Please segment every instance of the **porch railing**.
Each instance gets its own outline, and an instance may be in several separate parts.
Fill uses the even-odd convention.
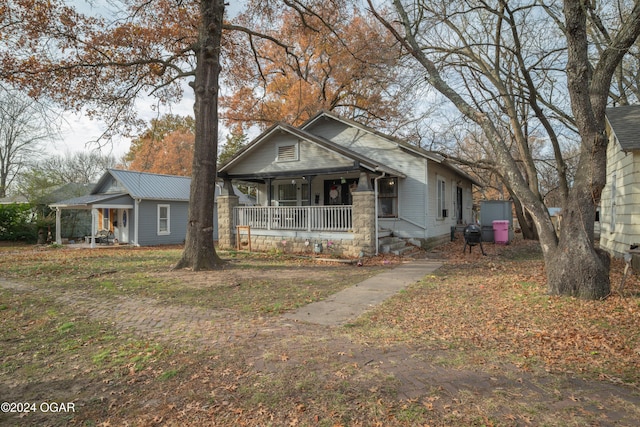
[[[265,207],[261,206],[239,207],[234,208],[234,222],[236,226],[249,226],[254,229],[275,230],[324,231],[348,231],[352,229],[352,205],[341,205],[339,206],[294,206],[290,207],[276,206]]]

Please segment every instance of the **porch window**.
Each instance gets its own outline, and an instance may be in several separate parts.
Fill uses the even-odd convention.
[[[170,234],[170,205],[158,205],[158,212],[157,235],[166,235]]]
[[[272,189],[273,201],[276,206],[305,206],[309,204],[308,202],[309,188],[308,184],[299,184],[289,183],[287,184],[278,184],[273,186]]]
[[[279,162],[297,161],[299,158],[298,143],[288,143],[286,144],[281,144],[277,145],[276,161]]]
[[[398,182],[396,177],[391,178],[383,178],[378,181],[378,204],[379,208],[378,217],[398,217]]]
[[[448,213],[446,209],[446,183],[443,178],[438,176],[437,179],[437,219],[443,219],[447,217]]]

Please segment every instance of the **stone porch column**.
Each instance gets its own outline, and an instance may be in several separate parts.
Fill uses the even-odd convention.
[[[359,256],[360,252],[363,252],[365,256],[373,256],[376,252],[376,234],[375,229],[376,225],[375,216],[375,192],[370,190],[362,191],[359,189],[352,193],[353,225],[354,240],[350,255],[355,257]]]
[[[218,220],[218,247],[221,249],[235,249],[236,245],[235,238],[235,228],[233,220],[233,212],[235,207],[239,206],[239,197],[234,194],[232,190],[230,191],[224,187],[221,195],[217,197]],[[225,187],[228,185],[225,181]]]

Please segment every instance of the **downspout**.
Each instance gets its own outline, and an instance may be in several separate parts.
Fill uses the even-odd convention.
[[[374,196],[375,204],[374,208],[375,216],[375,256],[379,255],[379,220],[378,209],[379,211],[378,204],[379,206],[378,199],[378,181],[386,176],[386,172],[381,173],[383,174],[374,179]]]
[[[425,213],[424,220],[424,237],[426,240],[429,236],[429,214],[428,216],[429,208],[429,195],[430,191],[429,178],[429,160],[425,158],[425,169],[424,182],[426,187],[426,191],[424,193],[425,197],[424,204]]]
[[[138,238],[139,234],[139,206],[141,199],[137,198],[135,199],[134,200],[134,222],[135,226],[134,231],[134,245],[136,246],[140,246]]]

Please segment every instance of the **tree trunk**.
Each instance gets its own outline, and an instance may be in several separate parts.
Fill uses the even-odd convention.
[[[196,125],[192,176],[190,192],[189,214],[185,247],[181,259],[174,268],[192,268],[194,271],[219,268],[224,262],[216,255],[213,239],[213,221],[218,135],[218,95],[220,67],[220,54],[224,8],[224,0],[202,0],[200,4],[201,18],[196,56],[197,60],[195,81],[193,85],[195,96],[194,112]]]
[[[583,138],[582,151],[572,190],[562,212],[562,219],[558,244],[555,249],[548,251],[545,257],[549,290],[550,294],[573,296],[586,299],[600,299],[610,294],[610,255],[604,251],[595,248],[594,230],[596,207],[599,203],[601,192],[606,180],[606,155],[607,139],[604,134],[604,125],[602,132],[595,131]]]
[[[528,240],[538,240],[538,235],[533,221],[530,214],[523,209],[523,207],[518,198],[512,195],[513,200],[515,209],[516,216],[522,233],[523,239]]]
[[[610,262],[610,255],[606,252],[593,246],[593,228],[595,216],[595,209],[587,204],[583,204],[580,208],[570,207],[564,210],[559,241],[557,247],[545,254],[545,261],[547,272],[548,288],[549,294],[572,296],[585,299],[601,299],[610,294],[610,280],[609,276]],[[594,211],[593,215],[588,214],[588,211]]]

